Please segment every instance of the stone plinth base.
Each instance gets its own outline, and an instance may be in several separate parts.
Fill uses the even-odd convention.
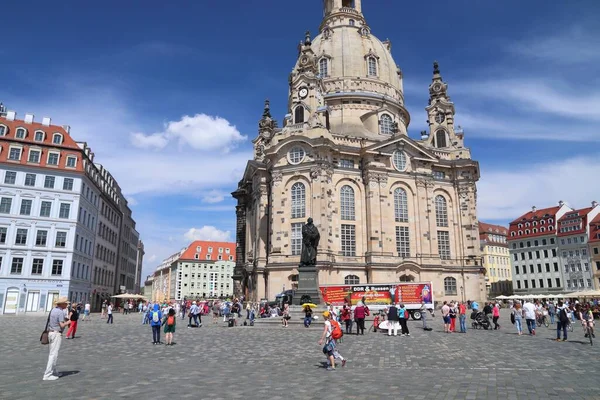
[[[317,271],[316,266],[305,266],[303,265],[298,268],[299,277],[298,288],[295,292],[293,299],[293,305],[300,305],[305,302],[302,297],[310,296],[310,302],[317,304],[321,303],[320,293],[318,289],[317,278]]]

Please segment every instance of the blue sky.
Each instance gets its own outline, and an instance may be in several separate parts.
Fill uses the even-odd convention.
[[[112,171],[130,200],[146,250],[145,275],[163,259],[195,238],[234,240],[234,203],[229,195],[238,181],[248,158],[265,97],[271,99],[274,116],[281,122],[287,102],[287,77],[295,62],[297,44],[309,29],[315,36],[322,16],[321,0],[294,2],[286,0],[198,1],[173,2],[122,2],[34,1],[8,2],[3,7],[3,40],[0,49],[0,100],[22,117],[26,112],[52,117],[54,123],[71,125],[73,138],[89,143],[100,162]],[[533,206],[550,206],[562,199],[574,207],[583,207],[600,198],[595,172],[600,170],[600,130],[600,45],[600,5],[597,1],[557,2],[539,1],[462,1],[404,2],[388,0],[363,0],[363,10],[374,36],[392,39],[394,60],[403,69],[406,105],[412,117],[409,133],[415,139],[424,127],[432,60],[438,60],[457,112],[456,122],[465,129],[465,142],[481,165],[481,180],[478,186],[480,219],[490,222],[507,222]]]

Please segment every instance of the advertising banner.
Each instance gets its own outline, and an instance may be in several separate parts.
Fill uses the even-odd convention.
[[[354,306],[364,298],[365,304],[370,305],[386,306],[395,303],[403,303],[407,306],[412,305],[420,305],[422,300],[428,305],[433,306],[433,300],[431,286],[431,282],[419,283],[409,283],[385,284],[359,285],[320,286],[321,295],[325,302],[332,304],[334,306],[341,306],[348,301]]]

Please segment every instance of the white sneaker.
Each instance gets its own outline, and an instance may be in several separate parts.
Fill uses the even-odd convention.
[[[45,381],[51,381],[59,379],[59,376],[55,375],[51,375],[47,377],[44,377],[43,380]]]

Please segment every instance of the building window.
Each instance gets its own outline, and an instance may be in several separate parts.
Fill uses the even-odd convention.
[[[305,218],[305,201],[306,199],[305,186],[302,182],[297,182],[292,186],[291,193],[291,218]]]
[[[377,76],[377,61],[375,57],[368,57],[368,76]]]
[[[437,231],[438,246],[438,250],[440,259],[444,260],[448,260],[451,258],[450,245],[449,232],[445,231]]]
[[[443,130],[439,130],[437,131],[436,132],[436,137],[435,135],[436,141],[436,147],[439,148],[443,148],[447,147],[446,132]]]
[[[404,226],[396,226],[396,244],[398,256],[403,257],[410,257],[410,247],[409,228]]]
[[[395,169],[401,172],[405,171],[407,166],[407,158],[406,154],[402,151],[395,151],[393,154],[392,159],[393,165]]]
[[[66,162],[66,167],[73,168],[77,167],[76,166],[76,161],[77,161],[76,157],[70,156],[68,156]]]
[[[7,131],[7,127],[3,125],[0,125],[0,136],[4,136],[5,135]]]
[[[291,223],[291,255],[300,255],[302,247],[302,229],[303,223]]]
[[[344,284],[347,285],[355,285],[360,284],[360,280],[358,276],[354,275],[346,275],[344,279]]]
[[[55,177],[53,176],[46,176],[45,179],[44,184],[44,188],[48,188],[53,189],[55,184]]]
[[[25,176],[25,186],[35,186],[36,178],[36,174],[32,174],[28,173]]]
[[[341,220],[355,220],[355,200],[354,191],[352,187],[346,185],[341,188],[340,192],[340,196]]]
[[[4,182],[6,184],[15,184],[16,182],[16,172],[12,171],[7,171],[5,175],[5,179]]]
[[[63,140],[62,135],[57,133],[56,132],[53,136],[53,144],[62,144]]]
[[[294,123],[296,124],[303,123],[304,121],[304,107],[302,106],[297,106],[294,111]]]
[[[354,225],[341,224],[341,244],[342,254],[345,256],[355,256],[356,252],[356,244],[355,229]]]
[[[18,128],[16,131],[16,133],[15,137],[19,139],[24,139],[26,136],[26,129],[22,128]]]
[[[18,245],[26,245],[27,241],[27,233],[28,233],[27,229],[17,229],[15,244]]]
[[[29,215],[31,214],[32,200],[24,199],[22,201],[21,199],[20,215]]]
[[[60,205],[59,218],[63,218],[68,219],[70,214],[70,204],[65,203],[61,203]]]
[[[12,198],[10,198],[2,197],[0,200],[0,213],[6,214],[10,214],[12,203]]]
[[[1,244],[5,244],[6,242],[7,232],[7,228],[3,227],[0,227],[0,242]]]
[[[442,180],[446,178],[445,173],[446,172],[434,170],[433,173],[433,177],[434,179],[438,179]]]
[[[391,135],[394,133],[394,124],[392,119],[390,115],[386,114],[382,114],[382,115],[379,122],[380,128],[380,134]]]
[[[14,274],[21,274],[22,272],[23,262],[23,258],[17,257],[16,257],[12,259],[11,272],[9,273]]]
[[[355,21],[354,19],[350,19],[349,21],[349,25],[351,26],[355,26]]]
[[[353,160],[345,159],[340,159],[339,163],[339,167],[344,168],[349,168],[353,169],[354,167],[354,162]]]
[[[11,147],[9,153],[9,160],[18,161],[20,160],[21,156],[21,148],[19,148]]]
[[[50,217],[52,203],[49,201],[43,201],[41,202],[40,215],[42,217]]]
[[[444,280],[444,285],[445,295],[457,295],[457,286],[456,279],[452,277],[446,277]]]
[[[40,142],[42,142],[44,139],[45,133],[42,131],[36,131],[35,133],[34,140]]]
[[[33,163],[39,163],[40,161],[40,151],[36,150],[31,150],[30,149],[29,154],[28,162]]]
[[[64,178],[63,185],[63,190],[67,190],[69,191],[73,190],[73,182],[74,182],[73,178]]]
[[[319,73],[321,76],[322,77],[327,77],[328,75],[328,59],[326,58],[322,58],[319,62]]]
[[[401,188],[396,188],[394,192],[394,198],[395,220],[397,222],[408,222],[408,209],[407,194],[405,190]]]
[[[43,271],[43,269],[44,259],[35,258],[36,259],[33,259],[31,275],[41,275]]]
[[[55,247],[66,247],[67,232],[57,232],[56,237]]]
[[[63,264],[63,260],[53,260],[51,275],[62,275]]]
[[[48,153],[48,160],[47,164],[50,165],[58,165],[59,159],[59,153],[55,153],[51,152],[53,153]]]
[[[288,154],[288,160],[291,164],[296,165],[300,163],[304,160],[305,154],[305,150],[301,147],[293,147]]]
[[[36,246],[46,246],[47,240],[47,233],[49,233],[45,230],[38,230],[36,234]]]
[[[448,227],[448,219],[447,204],[446,199],[442,195],[438,195],[435,199],[436,223],[437,227]]]

